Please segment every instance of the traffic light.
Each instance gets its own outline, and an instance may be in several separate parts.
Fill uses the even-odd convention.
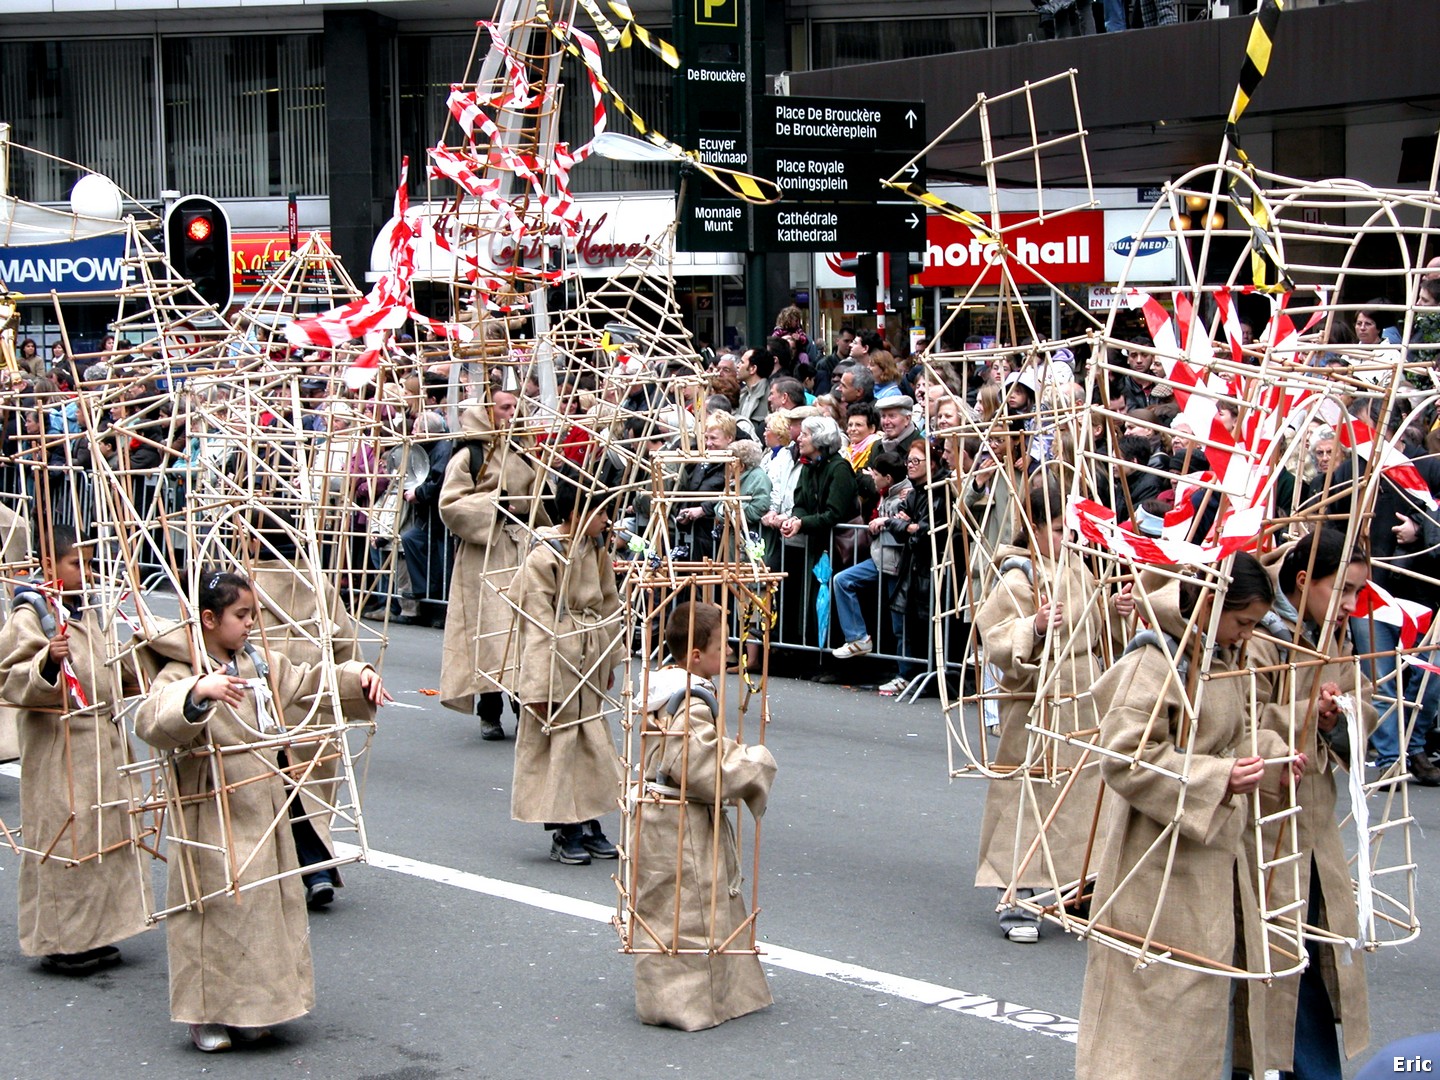
[[[888,253],[887,258],[887,289],[892,309],[904,318],[909,318],[911,278],[923,272],[924,268],[923,255],[916,253]]]
[[[841,260],[842,271],[854,274],[857,307],[862,311],[872,311],[877,307],[878,275],[877,268],[878,262],[876,253],[859,253],[853,258]]]
[[[209,198],[191,195],[180,199],[170,206],[165,221],[166,252],[172,269],[191,282],[197,294],[209,305],[222,312],[229,306],[232,298],[232,261],[230,227],[227,215],[219,204]]]

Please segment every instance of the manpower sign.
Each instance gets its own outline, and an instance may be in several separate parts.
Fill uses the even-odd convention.
[[[16,247],[0,247],[0,281],[13,291],[24,293],[72,293],[112,291],[120,289],[123,284],[125,239],[123,234],[56,244]]]
[[[1001,213],[1000,220],[1010,254],[1012,272],[1018,284],[1032,284],[1047,281],[1057,284],[1093,283],[1105,280],[1105,211],[1078,211],[1038,222],[1031,213]],[[928,219],[924,269],[918,280],[922,286],[967,286],[976,284],[999,285],[1001,253],[996,245],[976,236],[967,226],[936,214]],[[1030,221],[1019,229],[1010,228]]]

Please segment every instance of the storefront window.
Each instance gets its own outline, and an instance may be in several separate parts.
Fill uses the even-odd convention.
[[[166,37],[162,46],[167,186],[186,192],[194,191],[221,198],[263,197],[289,194],[322,195],[328,193],[323,54],[320,34]]]
[[[157,147],[154,106],[155,78],[154,50],[150,39],[107,39],[99,41],[0,42],[0,118],[11,124],[11,141],[100,171],[137,199],[158,198]],[[10,194],[31,202],[64,202],[79,175],[75,169],[35,155],[15,153],[10,156]]]

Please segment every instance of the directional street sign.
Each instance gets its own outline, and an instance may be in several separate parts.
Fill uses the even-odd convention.
[[[757,147],[779,148],[788,147],[803,150],[835,149],[856,152],[891,151],[913,155],[927,145],[924,102],[884,101],[857,102],[853,100],[803,97],[765,96],[757,104],[754,135]]]
[[[926,217],[923,207],[913,203],[799,204],[783,201],[772,205],[753,207],[755,250],[763,252],[870,251],[901,251],[924,250]]]
[[[916,101],[863,101],[806,97],[768,96],[757,99],[753,130],[756,170],[775,181],[785,197],[779,204],[754,209],[753,250],[768,252],[860,251],[867,252],[924,250],[926,218],[923,208],[881,184],[903,168],[902,180],[924,184],[924,163],[908,164],[927,145],[924,103]]]
[[[681,209],[680,232],[686,241],[681,250],[700,252],[743,252],[749,250],[749,226],[752,207],[736,199],[687,198]]]
[[[761,147],[756,150],[755,163],[758,175],[773,179],[787,200],[819,202],[877,202],[896,199],[896,193],[881,184],[906,165],[911,155],[891,153],[858,153],[835,150],[807,152]],[[921,177],[923,169],[912,164],[900,179],[913,182]]]
[[[744,0],[673,0],[673,24],[682,62],[674,77],[674,137],[687,148],[695,149],[707,164],[749,173],[754,172],[753,147],[749,123],[750,100],[760,73],[756,66],[760,56],[753,48],[752,5]],[[687,201],[693,204],[682,208],[677,243],[679,250],[744,252],[749,248],[749,215],[741,201],[690,197],[707,195],[708,182],[698,178],[690,186]]]

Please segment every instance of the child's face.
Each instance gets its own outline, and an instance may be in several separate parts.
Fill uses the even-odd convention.
[[[1343,575],[1338,574],[1308,583],[1308,588],[1304,588],[1305,618],[1318,625],[1323,625],[1332,600],[1332,595],[1338,588],[1340,595],[1335,620],[1335,625],[1344,625],[1347,619],[1353,615],[1357,606],[1359,593],[1369,580],[1369,567],[1366,563],[1359,562],[1348,564]]]
[[[593,512],[584,522],[581,531],[583,536],[593,539],[599,538],[611,524],[606,507]]]
[[[47,560],[45,573],[48,580],[58,580],[62,591],[66,593],[79,592],[82,588],[82,549],[78,546],[56,559]]]
[[[723,633],[716,632],[705,649],[691,649],[688,669],[691,673],[711,680],[718,677],[724,672],[726,639]]]
[[[244,645],[255,622],[256,606],[253,590],[244,590],[234,602],[219,612],[211,611],[201,611],[202,628],[208,648],[234,654]]]
[[[1260,622],[1270,610],[1270,606],[1261,600],[1255,600],[1243,609],[1222,610],[1216,630],[1216,643],[1222,647],[1233,647],[1249,640]],[[1214,594],[1208,594],[1207,598],[1212,598]]]

